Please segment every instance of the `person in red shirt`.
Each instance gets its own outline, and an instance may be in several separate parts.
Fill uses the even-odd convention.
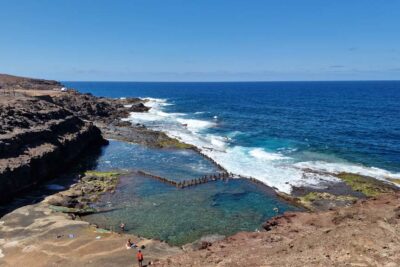
[[[137,254],[136,256],[138,261],[139,267],[140,267],[144,266],[142,264],[144,258],[142,253],[141,250],[138,250]]]

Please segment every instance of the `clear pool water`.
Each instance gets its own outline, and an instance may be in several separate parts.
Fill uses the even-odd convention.
[[[107,211],[84,217],[87,221],[98,224],[100,227],[118,229],[119,223],[124,222],[128,231],[141,236],[163,240],[174,245],[180,245],[194,241],[203,236],[213,234],[230,235],[240,231],[253,231],[260,228],[262,223],[267,219],[284,211],[297,209],[276,197],[272,190],[244,179],[233,179],[226,181],[217,181],[183,189],[179,189],[151,178],[132,173],[123,176],[115,193],[103,195],[96,207]],[[103,150],[102,154],[97,160],[97,170],[121,169],[130,170],[144,170],[174,179],[175,175],[182,177],[193,177],[217,171],[215,166],[193,151],[167,150],[150,149],[137,145],[121,142],[111,141],[110,145]]]

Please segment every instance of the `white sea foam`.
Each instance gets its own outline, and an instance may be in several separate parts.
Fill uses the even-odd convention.
[[[202,120],[191,119],[187,119],[177,118],[176,120],[184,126],[188,128],[190,130],[194,132],[196,132],[215,126],[215,124],[214,123]]]
[[[229,141],[229,139],[225,137],[217,136],[218,135],[207,134],[206,137],[213,146],[216,149],[221,150],[225,150],[227,146],[227,141]]]
[[[203,153],[212,158],[231,173],[242,176],[255,178],[270,186],[275,187],[279,190],[285,192],[291,192],[291,185],[288,183],[289,179],[301,179],[302,175],[301,171],[291,167],[290,165],[282,162],[280,163],[274,163],[273,160],[268,162],[263,158],[258,158],[251,155],[251,151],[255,149],[237,146],[227,148],[225,151],[211,150],[204,150]],[[283,177],[288,177],[288,179],[284,179]]]
[[[174,105],[172,104],[167,102],[167,99],[153,98],[149,97],[145,97],[144,100],[146,100],[148,101],[144,104],[149,107],[154,107],[167,106]]]
[[[300,187],[304,186],[311,187],[317,189],[322,189],[327,188],[327,185],[333,183],[337,183],[341,181],[340,179],[334,176],[327,174],[322,174],[310,172],[304,172],[302,178],[291,182],[291,185],[296,187]]]
[[[289,157],[286,157],[280,154],[276,153],[270,153],[260,148],[255,148],[249,152],[250,155],[258,159],[266,161],[277,160],[287,159]]]
[[[162,109],[169,104],[166,99],[147,98],[145,105],[152,108],[146,113],[131,113],[130,120],[134,123],[142,123],[151,128],[164,131],[168,135],[184,142],[198,147],[203,154],[214,160],[228,171],[234,173],[235,175],[255,178],[268,185],[286,193],[290,193],[293,186],[303,186],[320,187],[327,183],[339,182],[339,179],[331,175],[343,172],[348,172],[357,173],[374,177],[379,179],[392,178],[400,179],[400,173],[392,173],[382,169],[365,167],[353,164],[345,164],[341,162],[335,163],[331,163],[323,161],[315,161],[295,162],[295,160],[287,155],[297,150],[295,148],[287,149],[280,149],[279,152],[270,152],[266,151],[262,148],[252,147],[230,146],[231,139],[243,133],[238,131],[232,132],[225,136],[221,136],[210,134],[205,131],[209,128],[217,126],[215,120],[211,121],[201,120],[186,118],[187,115],[182,113],[166,113]],[[310,169],[316,172],[309,172]]]
[[[293,165],[297,167],[303,169],[310,169],[318,171],[336,174],[340,173],[345,172],[353,173],[376,178],[381,180],[392,179],[400,179],[400,173],[393,173],[386,170],[374,167],[369,167],[348,163],[332,163],[320,161],[308,161],[306,162],[300,162]]]

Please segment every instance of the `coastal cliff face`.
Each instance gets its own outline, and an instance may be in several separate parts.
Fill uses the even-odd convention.
[[[114,99],[97,97],[90,94],[83,94],[73,90],[62,90],[62,84],[56,81],[26,78],[0,74],[0,203],[7,201],[17,193],[58,174],[62,171],[82,153],[92,146],[98,147],[108,142],[102,137],[117,139],[147,145],[159,147],[171,147],[190,148],[170,138],[163,133],[149,130],[142,125],[132,125],[128,122],[121,121],[122,118],[128,117],[130,112],[145,112],[150,109],[144,105],[144,101],[138,98]]]
[[[11,98],[3,97],[0,104],[0,202],[7,201],[15,194],[57,174],[89,147],[102,145],[107,142],[102,138],[100,130],[91,123],[83,121],[68,111],[47,101],[27,97]]]
[[[147,112],[150,108],[144,105],[145,100],[137,98],[116,99],[99,97],[94,96],[90,94],[83,94],[70,89],[67,93],[59,94],[52,96],[52,101],[57,104],[64,107],[80,118],[91,121],[98,127],[106,138],[130,142],[158,148],[192,148],[191,146],[181,143],[177,140],[169,137],[162,132],[152,130],[148,129],[142,125],[133,125],[127,121],[123,121],[120,119],[127,118],[131,112]]]

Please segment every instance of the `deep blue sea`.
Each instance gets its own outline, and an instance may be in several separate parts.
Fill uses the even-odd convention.
[[[330,174],[344,171],[365,174],[379,179],[392,178],[400,178],[400,81],[356,81],[352,82],[254,82],[180,83],[138,82],[64,82],[67,86],[99,96],[119,98],[124,97],[144,97],[149,99],[148,105],[153,108],[147,114],[132,114],[130,120],[134,123],[141,123],[197,146],[207,155],[235,174],[254,177],[282,191],[289,192],[292,186],[308,184],[316,187],[321,180],[336,181]],[[311,169],[326,175],[307,172]]]

